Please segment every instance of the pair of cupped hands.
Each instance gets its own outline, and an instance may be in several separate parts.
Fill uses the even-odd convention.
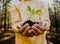
[[[30,37],[37,36],[41,34],[43,34],[46,29],[46,23],[45,23],[42,21],[38,21],[37,24],[32,25],[34,26],[29,26],[29,24],[27,22],[25,25],[21,26],[22,25],[18,26],[17,27],[18,31],[19,29],[20,34],[22,34],[24,36]]]

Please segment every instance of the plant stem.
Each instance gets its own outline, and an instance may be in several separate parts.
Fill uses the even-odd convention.
[[[29,18],[29,21],[30,19],[32,15],[32,13]]]

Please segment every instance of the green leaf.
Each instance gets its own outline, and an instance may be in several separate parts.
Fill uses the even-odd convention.
[[[27,11],[28,9],[31,13],[31,9],[29,5]]]
[[[33,15],[35,10],[33,8],[32,13]]]
[[[41,12],[41,10],[36,10],[35,14],[40,14]]]
[[[32,10],[30,6],[26,6],[29,8],[26,10],[29,10],[31,14],[32,15],[37,14],[38,16],[41,12],[41,10],[39,9],[37,10],[33,9]]]

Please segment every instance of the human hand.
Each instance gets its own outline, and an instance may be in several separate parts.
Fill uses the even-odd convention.
[[[38,21],[38,23],[33,25],[31,31],[32,29],[33,34],[34,33],[33,37],[34,35],[37,36],[41,34],[45,32],[44,31],[46,30],[46,23],[42,22],[43,21]]]
[[[29,24],[26,24],[22,26],[17,26],[17,28],[18,28],[20,33],[24,36],[29,35],[28,32],[30,29],[30,28]]]
[[[24,26],[17,26],[17,28],[18,28],[20,33],[24,36],[28,36],[29,37],[33,36],[37,36],[43,33],[44,33],[44,32],[46,29],[46,23],[42,22],[43,21],[39,21],[31,27],[30,28],[29,24],[25,24]]]

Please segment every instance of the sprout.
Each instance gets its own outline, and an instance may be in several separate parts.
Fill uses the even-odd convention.
[[[31,16],[37,14],[38,16],[41,12],[41,9],[35,10],[36,9],[31,9],[31,7],[30,6],[26,6],[29,8],[27,9],[30,13],[29,21],[31,17]]]

